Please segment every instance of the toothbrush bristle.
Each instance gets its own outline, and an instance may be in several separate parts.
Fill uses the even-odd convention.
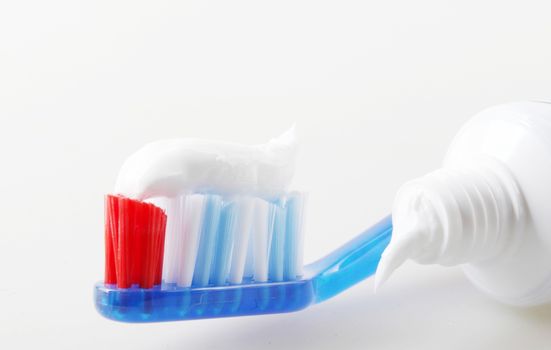
[[[117,204],[111,204],[109,196],[106,196],[105,201],[105,269],[105,273],[104,282],[111,285],[117,283],[116,267],[115,262],[115,255],[113,245],[113,232],[116,232],[112,227],[119,219],[115,216],[118,214],[118,210],[113,210],[113,205]]]
[[[270,201],[256,197],[246,196],[234,196],[226,198],[219,195],[194,193],[171,198],[151,199],[151,203],[138,201],[119,196],[107,195],[106,200],[106,257],[105,284],[115,284],[120,288],[128,288],[135,285],[145,289],[162,283],[182,287],[201,287],[240,284],[244,280],[258,282],[278,282],[297,279],[302,273],[302,217],[304,196],[296,192]]]
[[[162,210],[152,204],[138,201],[119,196],[107,195],[105,201],[105,241],[106,249],[105,284],[115,284],[120,288],[129,288],[133,285],[137,285],[142,288],[150,288],[161,282],[161,269],[166,221],[166,216]]]
[[[228,197],[212,194],[189,194],[153,202],[166,209],[168,220],[166,238],[166,248],[163,271],[163,282],[181,287],[195,287],[218,286],[229,284],[241,284],[244,280],[256,282],[278,282],[297,279],[302,273],[302,230],[304,194],[294,192],[271,200],[243,195],[236,195]]]

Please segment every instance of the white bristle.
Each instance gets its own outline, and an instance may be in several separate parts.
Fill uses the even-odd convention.
[[[255,281],[262,282],[266,282],[268,279],[268,266],[270,245],[270,241],[273,225],[273,220],[274,210],[273,205],[261,199],[256,199],[255,214],[253,220],[253,234],[251,238],[253,255],[253,266],[254,270],[253,275]]]
[[[180,255],[179,251],[181,248],[180,237],[183,230],[182,225],[182,218],[185,208],[185,196],[179,196],[165,200],[163,209],[166,211],[167,217],[167,223],[165,235],[165,247],[163,263],[163,280],[167,283],[176,283],[180,264]]]
[[[251,234],[250,234],[245,265],[244,274],[243,278],[251,279],[253,277],[254,273],[254,245],[253,238],[255,233],[254,228],[254,219],[257,215],[255,213],[253,216],[253,224],[251,228]]]
[[[238,200],[238,212],[236,220],[233,246],[231,265],[229,275],[229,282],[233,284],[238,284],[242,282],[247,252],[248,250],[248,244],[254,210],[254,200],[249,197],[245,197]]]
[[[182,228],[182,222],[185,206],[185,196],[178,196],[173,198],[159,197],[148,199],[147,201],[163,209],[167,215],[167,219],[165,235],[165,250],[163,256],[163,281],[166,283],[176,283],[180,264],[179,256],[181,255],[177,249],[181,246],[180,239]]]
[[[195,194],[187,196],[183,218],[183,230],[181,233],[181,240],[182,244],[180,252],[181,254],[179,261],[181,261],[177,281],[177,285],[181,287],[187,287],[191,286],[197,253],[199,238],[201,230],[202,217],[204,205],[204,195]]]
[[[283,281],[284,274],[285,242],[286,214],[286,210],[282,203],[275,207],[274,227],[271,240],[269,264],[269,278],[271,281],[278,282]]]

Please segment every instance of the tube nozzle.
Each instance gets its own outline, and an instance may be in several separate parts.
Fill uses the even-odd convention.
[[[418,234],[417,230],[412,230],[403,235],[399,236],[395,239],[393,239],[387,248],[383,253],[376,272],[375,279],[375,284],[374,286],[375,292],[387,281],[395,270],[400,267],[403,263],[416,254],[420,246],[420,240],[422,240],[422,236]]]

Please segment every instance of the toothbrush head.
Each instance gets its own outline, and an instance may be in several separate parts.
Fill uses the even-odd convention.
[[[223,196],[215,194],[193,193],[170,198],[152,200],[156,205],[119,196],[107,195],[106,200],[105,252],[106,270],[104,282],[95,285],[96,307],[101,314],[111,319],[128,322],[148,322],[259,314],[294,311],[305,307],[313,301],[311,280],[302,278],[302,217],[304,197],[301,193],[292,193],[270,200],[245,195]]]

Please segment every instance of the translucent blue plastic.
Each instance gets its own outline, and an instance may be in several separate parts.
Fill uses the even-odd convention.
[[[95,304],[99,313],[110,319],[125,322],[153,322],[267,314],[297,311],[330,298],[368,277],[374,273],[383,251],[390,241],[392,229],[391,218],[387,217],[354,239],[327,256],[305,267],[305,275],[296,281],[259,283],[248,280],[239,285],[231,285],[219,287],[183,288],[167,285],[150,289],[120,289],[100,283],[95,285]]]

